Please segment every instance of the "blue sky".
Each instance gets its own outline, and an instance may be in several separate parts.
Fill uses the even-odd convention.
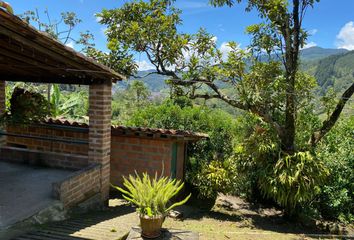
[[[204,27],[209,32],[216,36],[218,45],[223,49],[227,50],[226,41],[235,41],[241,44],[241,46],[247,46],[249,42],[249,38],[244,32],[246,26],[260,22],[256,12],[246,13],[242,4],[231,8],[226,7],[218,8],[214,8],[208,5],[208,0],[176,0],[176,6],[183,10],[182,16],[183,24],[180,28],[180,32],[195,33],[200,27]],[[314,35],[309,38],[308,46],[319,46],[327,48],[345,48],[350,50],[354,50],[354,0],[321,0],[321,2],[307,12],[304,27]],[[97,23],[95,13],[99,12],[104,8],[109,9],[118,7],[129,1],[115,0],[33,0],[29,1],[19,0],[7,0],[12,6],[16,14],[22,13],[27,10],[32,10],[38,8],[41,12],[47,7],[53,19],[59,18],[60,12],[67,11],[74,11],[84,21],[77,28],[78,31],[90,30],[95,36],[97,48],[105,49],[105,44],[104,27]],[[141,70],[149,67],[146,62],[144,56],[137,56],[137,61],[141,61]]]

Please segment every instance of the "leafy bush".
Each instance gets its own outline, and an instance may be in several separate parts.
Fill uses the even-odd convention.
[[[27,124],[44,120],[48,116],[50,115],[50,104],[42,94],[31,91],[26,90],[22,88],[16,87],[14,88],[9,104],[7,113],[3,117],[5,118],[2,122],[17,124]]]
[[[125,125],[132,126],[160,128],[187,130],[206,133],[209,135],[209,140],[205,141],[201,141],[191,146],[189,150],[189,156],[196,158],[196,161],[208,162],[216,158],[221,159],[226,159],[233,153],[233,141],[236,130],[236,125],[231,115],[219,110],[213,110],[201,107],[187,105],[183,107],[174,103],[174,101],[168,100],[160,105],[152,105],[135,112],[125,124]]]
[[[52,117],[64,117],[68,119],[76,120],[81,121],[88,122],[88,110],[89,106],[88,95],[88,91],[85,89],[78,89],[74,92],[70,91],[63,91],[60,89],[60,85],[55,84],[52,85],[51,98],[51,111]]]
[[[339,220],[343,222],[354,222],[354,216],[354,153],[353,155],[354,143],[353,139],[354,133],[354,117],[352,116],[351,118],[340,122],[323,140],[317,149],[317,156],[322,159],[322,160],[330,171],[330,175],[321,190],[321,193],[314,204],[314,206],[319,212],[322,217],[331,220]]]
[[[199,191],[199,198],[204,199],[215,199],[218,192],[225,193],[229,193],[235,191],[236,177],[237,177],[236,172],[235,166],[232,161],[227,160],[221,161],[214,160],[209,163],[204,163],[199,166],[198,165],[199,169],[195,169],[191,171],[187,172],[187,177],[188,181],[192,183]]]
[[[209,139],[188,145],[188,155],[190,159],[187,163],[187,182],[198,188],[198,196],[209,196],[216,195],[218,191],[226,192],[224,191],[230,187],[223,186],[223,182],[219,182],[220,176],[231,175],[231,168],[222,163],[231,156],[233,152],[234,137],[236,132],[236,126],[232,117],[228,114],[219,110],[213,110],[188,104],[184,99],[179,98],[174,101],[170,100],[165,101],[162,105],[157,106],[155,105],[149,106],[133,114],[133,115],[127,123],[127,125],[136,126],[189,130],[197,132],[203,132],[209,134]],[[215,174],[209,174],[213,171],[216,171]],[[210,167],[215,167],[212,171]],[[223,181],[230,181],[226,179]],[[213,162],[210,161],[217,160]]]
[[[265,195],[274,199],[277,203],[285,208],[288,214],[292,215],[298,206],[309,203],[320,191],[320,186],[328,175],[329,171],[319,159],[317,159],[309,152],[298,152],[294,154],[281,157],[277,160],[275,166],[269,165],[264,169],[266,170],[260,174],[259,184],[260,188]]]
[[[328,174],[328,170],[322,161],[308,151],[300,151],[290,155],[284,154],[281,150],[279,142],[276,141],[275,134],[268,126],[260,121],[254,125],[255,118],[249,123],[253,123],[248,127],[252,129],[251,133],[235,150],[235,158],[239,174],[244,176],[239,178],[248,187],[243,189],[249,198],[262,200],[260,197],[273,200],[280,205],[285,208],[287,214],[293,215],[298,207],[311,202],[320,191],[320,187]],[[256,195],[260,192],[262,196]]]
[[[125,190],[119,187],[114,187],[118,190],[123,193],[123,197],[128,201],[137,206],[137,210],[141,216],[155,217],[158,216],[165,216],[169,211],[178,206],[185,204],[188,200],[190,198],[191,194],[187,196],[184,200],[177,202],[168,206],[169,202],[173,197],[177,195],[184,186],[185,185],[178,180],[172,180],[167,177],[162,177],[158,178],[156,174],[154,179],[151,179],[147,173],[143,173],[143,175],[141,178],[137,173],[134,178],[131,174],[127,180],[124,176],[123,178],[124,180],[123,184],[127,190]]]

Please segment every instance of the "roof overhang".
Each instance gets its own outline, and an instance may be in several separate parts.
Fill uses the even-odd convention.
[[[0,9],[0,80],[28,82],[47,83],[78,84],[88,85],[110,81],[114,82],[125,79],[124,76],[80,53],[54,39],[47,34],[39,31],[16,16]]]

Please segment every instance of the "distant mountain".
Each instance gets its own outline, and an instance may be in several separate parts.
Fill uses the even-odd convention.
[[[136,74],[139,78],[131,78],[127,81],[134,80],[140,80],[144,82],[150,90],[151,92],[156,93],[157,93],[164,89],[167,89],[168,87],[165,81],[168,77],[156,74],[148,74],[154,72],[153,70],[148,70],[146,71],[140,71]],[[120,88],[126,88],[128,84],[128,82],[126,81],[122,81],[115,85],[113,92],[119,89]]]
[[[314,64],[315,68],[311,70],[316,79],[319,85],[325,91],[329,87],[333,87],[336,92],[341,93],[345,91],[354,81],[354,50],[346,53],[342,54],[333,55],[326,58],[321,59]]]
[[[349,52],[348,50],[344,49],[329,49],[318,47],[312,47],[305,49],[301,50],[301,59],[304,61],[308,61],[317,60],[328,57],[332,55],[341,54]]]

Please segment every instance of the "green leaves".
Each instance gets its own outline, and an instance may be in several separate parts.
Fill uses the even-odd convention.
[[[135,74],[137,70],[138,65],[134,62],[133,55],[126,46],[123,46],[112,41],[108,46],[111,51],[110,53],[105,53],[101,51],[91,47],[85,50],[86,55],[105,65],[118,72],[128,76]]]
[[[189,172],[188,175],[189,180],[197,189],[199,193],[199,198],[204,199],[210,199],[216,198],[218,193],[222,193],[227,194],[235,192],[235,184],[237,184],[236,177],[237,179],[237,172],[235,166],[232,162],[228,160],[224,161],[218,160],[214,160],[208,163],[203,163],[197,171]]]
[[[316,149],[317,157],[323,161],[328,169],[330,169],[331,173],[324,185],[321,189],[321,193],[314,203],[313,206],[318,210],[322,217],[332,220],[335,219],[345,222],[354,222],[354,216],[354,153],[353,155],[354,143],[353,139],[354,133],[354,118],[352,115],[350,118],[341,120],[338,124],[323,140]]]
[[[286,208],[291,213],[293,213],[298,205],[306,203],[315,198],[315,195],[319,193],[319,187],[324,181],[329,174],[329,171],[319,159],[315,159],[313,155],[309,152],[299,152],[292,155],[287,155],[278,159],[278,160],[273,168],[268,168],[266,174],[259,179],[259,184],[262,190],[265,195],[274,199],[282,206]]]
[[[35,122],[39,122],[43,120],[50,115],[50,104],[43,95],[37,92],[33,91],[26,90],[19,87],[15,87],[11,96],[10,102],[10,106],[8,106],[7,112],[3,117],[2,115],[1,124],[7,123],[12,124],[29,124]]]
[[[184,204],[188,201],[191,196],[191,194],[181,201],[175,203],[168,206],[171,199],[177,195],[185,185],[177,179],[172,180],[167,177],[157,177],[157,173],[153,179],[146,172],[140,177],[136,172],[136,176],[129,175],[128,179],[123,177],[124,180],[123,184],[127,190],[119,187],[112,186],[123,193],[123,197],[128,201],[137,206],[137,210],[141,216],[147,215],[148,217],[164,216],[171,210],[176,207]]]
[[[124,4],[122,8],[110,10],[104,10],[98,15],[101,19],[100,23],[108,25],[107,34],[109,42],[108,46],[111,50],[118,49],[122,47],[127,47],[137,52],[143,52],[148,54],[152,64],[160,70],[177,63],[177,61],[182,55],[182,50],[185,48],[188,41],[188,34],[177,34],[177,27],[181,22],[179,15],[181,12],[172,6],[170,1],[160,0],[151,0],[147,2],[143,1],[136,1]]]

